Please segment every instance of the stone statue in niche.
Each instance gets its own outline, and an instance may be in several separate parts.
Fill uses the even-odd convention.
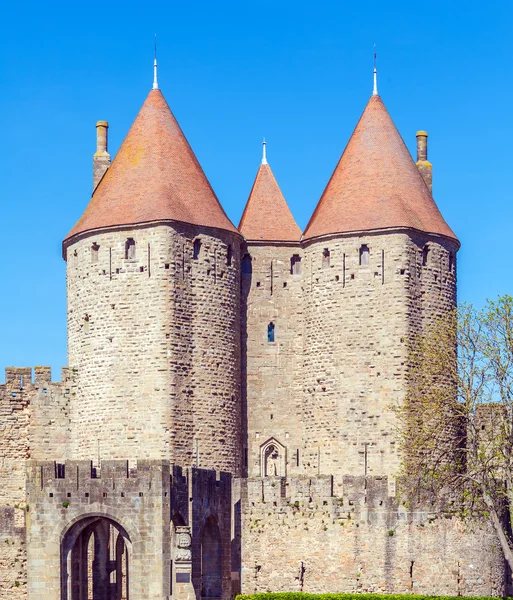
[[[270,445],[266,451],[266,470],[266,476],[276,477],[280,475],[279,454],[278,450],[274,445]]]

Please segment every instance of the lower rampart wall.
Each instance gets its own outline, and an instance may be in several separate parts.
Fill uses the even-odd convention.
[[[342,497],[332,496],[332,477],[323,476],[315,478],[255,478],[242,481],[243,526],[242,545],[242,593],[266,592],[270,591],[410,593],[437,595],[503,596],[505,592],[505,562],[497,539],[491,527],[486,524],[464,525],[460,519],[422,510],[410,511],[399,505],[393,495],[393,488],[385,478],[344,477]]]
[[[21,600],[26,599],[26,538],[24,525],[20,526],[15,525],[19,519],[17,512],[24,521],[25,505],[21,506],[18,505],[14,507],[0,506],[0,599]]]
[[[68,370],[62,369],[62,382],[52,382],[50,367],[21,368],[8,366],[5,371],[5,383],[0,384],[0,599],[19,600],[26,598],[27,590],[26,545],[25,522],[30,506],[26,496],[26,462],[27,458],[48,459],[62,459],[67,456],[69,444],[69,399],[72,393]]]
[[[205,596],[219,600],[228,600],[232,597],[231,506],[232,479],[230,473],[193,468],[182,469],[166,460],[138,460],[135,467],[122,460],[102,461],[101,467],[93,467],[90,460],[62,462],[27,461],[27,500],[31,504],[27,516],[28,576],[28,600],[71,600],[71,589],[83,589],[84,578],[75,567],[86,569],[88,559],[78,552],[80,533],[93,525],[113,525],[116,532],[123,532],[124,539],[131,549],[129,555],[130,565],[125,569],[126,579],[107,561],[104,566],[109,572],[109,583],[126,585],[132,600],[188,600]],[[101,574],[91,578],[92,587],[104,585]],[[104,555],[100,548],[97,555],[99,565]],[[98,598],[108,597],[99,589]],[[213,586],[218,593],[208,593]],[[64,580],[68,587],[60,589]]]

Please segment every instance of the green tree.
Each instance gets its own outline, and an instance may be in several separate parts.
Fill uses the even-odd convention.
[[[402,497],[411,505],[435,500],[442,510],[453,511],[465,519],[485,518],[493,525],[508,563],[513,572],[513,540],[511,536],[513,521],[513,297],[506,295],[488,303],[482,310],[465,305],[441,318],[415,340],[410,349],[409,374],[409,389],[404,402],[396,408],[403,461],[399,489]]]

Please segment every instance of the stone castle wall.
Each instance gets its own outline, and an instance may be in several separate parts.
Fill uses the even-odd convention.
[[[176,224],[100,232],[80,239],[67,248],[69,365],[76,370],[75,394],[72,409],[74,456],[82,458],[173,458],[180,464],[239,471],[240,465],[240,320],[239,237],[228,232]]]
[[[333,494],[333,480],[331,476],[294,478],[251,478],[242,481],[243,512],[242,593],[293,591],[320,593],[413,593],[433,595],[462,595],[501,596],[505,594],[505,565],[500,546],[491,526],[484,524],[463,524],[457,517],[449,518],[434,511],[410,511],[399,505],[390,493],[387,477],[343,477],[343,491],[338,495]]]
[[[411,299],[416,303],[412,307],[410,321],[413,335],[429,328],[441,317],[454,308],[456,304],[456,286],[457,282],[456,263],[457,248],[453,242],[432,236],[417,234],[411,236],[410,253],[410,265],[409,274],[412,290]]]
[[[43,460],[51,457],[63,458],[68,449],[70,384],[67,370],[63,369],[61,382],[52,382],[49,367],[35,367],[34,374],[31,368],[20,368],[8,367],[5,373],[5,383],[0,385],[0,482],[0,597],[15,600],[26,597],[26,548],[25,519],[31,508],[26,496],[26,460],[31,457]]]
[[[93,469],[91,461],[67,461],[61,465],[46,461],[29,461],[27,468],[27,495],[32,507],[28,515],[27,529],[29,592],[30,600],[61,600],[61,572],[66,571],[69,576],[62,579],[65,585],[74,566],[73,559],[65,558],[76,537],[74,530],[99,520],[106,520],[121,527],[131,548],[128,570],[130,597],[134,600],[159,600],[172,596],[181,599],[201,596],[201,589],[208,574],[202,573],[202,559],[209,550],[205,545],[204,528],[209,519],[214,519],[219,529],[222,579],[222,600],[228,600],[231,594],[231,476],[227,473],[192,468],[184,470],[165,461],[140,460],[135,467],[129,467],[128,461],[104,460],[101,469]]]
[[[27,564],[26,537],[25,524],[17,525],[20,520],[20,514],[24,521],[25,505],[16,504],[12,507],[0,506],[0,598],[12,600],[26,600],[27,594]]]
[[[409,341],[425,324],[455,305],[455,274],[444,271],[448,266],[449,242],[435,240],[430,235],[398,233],[353,235],[306,242],[304,253],[304,320],[303,409],[304,471],[309,474],[334,474],[337,487],[342,475],[396,474],[400,458],[397,454],[393,405],[402,401],[406,392]],[[427,264],[423,266],[422,253],[426,242],[430,248]],[[368,249],[368,264],[361,264],[360,254],[364,248]]]
[[[245,250],[251,257],[251,273],[242,273],[243,351],[243,412],[248,476],[265,475],[264,451],[267,443],[280,444],[279,475],[310,474],[333,474],[338,487],[344,475],[395,475],[400,463],[396,447],[396,425],[393,406],[402,401],[406,393],[409,345],[413,338],[456,304],[455,244],[439,237],[409,231],[340,236],[294,244],[250,243]],[[301,260],[300,273],[292,274],[290,260],[296,254]],[[274,324],[275,342],[268,341],[267,326]],[[361,259],[362,248],[368,249],[368,261]]]
[[[297,273],[291,273],[291,259],[294,255],[301,258],[302,252],[299,244],[262,244],[247,244],[246,251],[251,257],[252,273],[242,273],[242,297],[243,393],[243,413],[247,419],[243,430],[247,435],[245,450],[247,458],[247,472],[249,476],[265,476],[265,450],[272,444],[277,448],[280,455],[276,462],[279,475],[296,474],[301,472],[300,462],[303,449],[302,442],[302,402],[301,375],[303,344],[303,280],[300,266],[296,267]],[[271,323],[274,327],[274,341],[268,340],[268,328]]]
[[[66,367],[62,369],[60,382],[51,382],[51,371],[49,367],[36,367],[34,393],[30,402],[30,420],[28,433],[30,450],[30,458],[36,460],[63,460],[69,457],[71,452],[71,429],[70,406],[75,393],[72,374]]]

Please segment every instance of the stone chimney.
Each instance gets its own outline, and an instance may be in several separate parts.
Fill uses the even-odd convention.
[[[417,143],[417,160],[416,165],[426,184],[431,193],[432,191],[432,164],[427,159],[427,141],[428,135],[426,131],[418,131],[416,135]]]
[[[111,157],[107,150],[108,148],[108,121],[99,121],[96,123],[97,135],[97,146],[96,151],[93,157],[93,193],[105,173],[109,167],[111,162]]]

